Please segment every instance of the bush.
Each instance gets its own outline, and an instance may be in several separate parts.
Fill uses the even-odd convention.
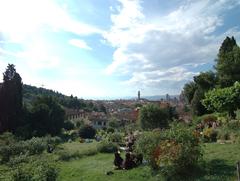
[[[114,128],[110,127],[111,128],[107,128],[107,133],[114,133],[115,132]]]
[[[109,136],[109,140],[112,142],[119,143],[121,143],[123,139],[122,135],[119,133],[114,133]]]
[[[64,161],[68,161],[72,159],[79,158],[83,157],[82,156],[78,151],[72,153],[67,151],[60,151],[57,153],[59,157],[57,158],[60,160]]]
[[[202,155],[201,148],[199,144],[199,138],[192,129],[188,128],[178,125],[168,130],[155,132],[145,133],[139,137],[136,143],[136,152],[143,154],[145,158],[149,163],[151,167],[155,169],[159,169],[166,177],[171,177],[175,174],[180,175],[184,175],[189,173],[189,169],[193,168],[196,166]]]
[[[1,162],[8,162],[10,158],[10,157],[18,155],[23,154],[31,155],[38,154],[42,153],[47,147],[47,143],[45,139],[43,138],[37,138],[33,137],[32,139],[24,141],[20,141],[15,143],[12,143],[8,145],[2,146],[0,146],[0,156]]]
[[[162,109],[158,106],[153,104],[148,104],[150,105],[143,106],[140,110],[139,118],[141,127],[142,128],[146,130],[150,129],[159,128],[164,128],[168,127],[168,123],[170,118],[168,113],[167,109]]]
[[[64,120],[63,127],[65,130],[70,130],[74,129],[75,126],[73,122],[68,120],[66,120],[65,122]]]
[[[0,135],[0,146],[7,145],[11,144],[16,142],[16,138],[15,137],[12,133],[8,132],[6,132]]]
[[[203,138],[204,140],[202,141],[207,142],[216,142],[217,141],[217,137],[218,133],[215,129],[211,128],[205,128],[203,131]]]
[[[16,169],[12,172],[12,181],[33,181],[33,179],[31,173],[30,173],[24,169],[20,167]]]
[[[86,125],[82,126],[79,130],[79,135],[81,138],[88,139],[93,139],[95,137],[96,133],[96,131],[92,126],[88,125]]]
[[[52,162],[51,160],[43,159],[44,158],[37,160],[30,160],[29,163],[26,163],[19,165],[12,170],[12,175],[11,179],[14,181],[55,181],[57,180],[58,172],[56,167]]]
[[[117,144],[116,144],[112,142],[103,141],[99,143],[97,147],[97,150],[102,153],[113,153],[117,151],[118,149],[118,148]]]

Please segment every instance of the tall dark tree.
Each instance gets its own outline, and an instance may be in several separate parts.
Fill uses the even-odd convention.
[[[215,68],[217,72],[217,77],[221,88],[222,87],[228,87],[233,85],[235,81],[240,81],[240,49],[238,46],[234,37],[231,38],[227,37],[223,42],[219,50],[218,57],[216,61],[216,65]]]
[[[195,82],[191,81],[191,82],[185,84],[183,90],[183,95],[188,103],[190,104],[193,98],[194,94],[197,89],[197,84]]]
[[[20,76],[16,71],[15,67],[13,64],[9,64],[6,70],[3,74],[3,83],[1,87],[0,94],[0,132],[7,131],[15,131],[16,129],[20,124],[20,123],[22,116],[22,80]]]
[[[31,126],[37,136],[43,136],[46,134],[56,135],[56,134],[60,133],[61,129],[64,125],[64,122],[65,112],[62,108],[54,98],[50,96],[42,96],[44,97],[40,97],[34,102],[32,111],[31,122]]]

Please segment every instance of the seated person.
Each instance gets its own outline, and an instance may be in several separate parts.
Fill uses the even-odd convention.
[[[130,153],[126,153],[125,160],[123,164],[123,168],[127,170],[130,169],[132,169],[135,165],[135,164],[132,158]]]
[[[115,152],[114,156],[115,154],[114,165],[118,168],[116,169],[121,169],[123,164],[123,160],[120,155],[120,152],[119,151]]]
[[[141,154],[136,154],[132,153],[130,154],[132,159],[134,163],[134,167],[141,165],[143,160],[143,155]]]

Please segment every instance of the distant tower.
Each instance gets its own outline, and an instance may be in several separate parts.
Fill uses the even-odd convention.
[[[140,91],[138,91],[138,102],[141,98],[140,97]]]

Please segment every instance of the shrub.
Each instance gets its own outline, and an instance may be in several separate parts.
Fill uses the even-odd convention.
[[[12,172],[12,181],[33,181],[31,173],[30,173],[24,169],[20,167],[16,169]]]
[[[69,161],[71,159],[80,158],[83,156],[77,151],[72,153],[67,151],[60,151],[57,153],[59,157],[57,158],[60,160],[65,161]]]
[[[97,150],[102,153],[112,153],[117,151],[118,149],[118,148],[117,144],[116,144],[112,142],[103,141],[99,143],[97,147]]]
[[[16,138],[15,137],[12,133],[8,132],[6,132],[0,135],[0,146],[4,145],[8,145],[16,142]]]
[[[203,136],[204,142],[216,142],[217,141],[217,137],[218,133],[215,129],[211,128],[205,128],[203,131]]]
[[[210,114],[202,116],[202,120],[204,124],[213,123],[211,122],[217,121],[217,117],[216,116],[212,114]]]
[[[14,181],[57,181],[58,171],[55,165],[51,160],[42,158],[41,159],[35,160],[30,160],[29,163],[25,163],[17,166],[18,167],[13,168],[12,173],[12,178],[10,178]]]
[[[87,139],[93,139],[96,133],[96,131],[92,126],[88,125],[86,125],[82,126],[79,130],[79,136],[85,139],[89,138]]]
[[[121,143],[123,139],[122,135],[119,133],[114,133],[109,136],[109,140],[112,142]]]
[[[115,132],[114,128],[110,127],[108,128],[107,129],[107,133],[114,133]]]
[[[65,122],[64,120],[63,127],[65,130],[70,130],[74,129],[75,126],[73,122],[68,120],[66,120]]]
[[[0,148],[0,156],[1,162],[8,162],[10,158],[10,157],[18,155],[23,154],[31,155],[38,154],[42,153],[47,147],[47,143],[45,139],[43,138],[37,138],[33,137],[32,139],[24,141],[20,141],[15,143],[12,143],[8,145],[2,146]]]
[[[170,118],[169,117],[168,111],[165,109],[163,109],[158,106],[153,104],[148,104],[150,105],[143,106],[140,110],[139,118],[141,127],[142,128],[146,130],[150,129],[159,128],[165,128],[168,126],[168,122]]]
[[[170,177],[174,174],[178,174],[183,175],[188,173],[189,169],[194,167],[198,162],[202,156],[201,149],[199,142],[199,138],[192,129],[181,126],[176,126],[168,130],[155,132],[145,133],[140,136],[136,143],[136,147],[135,149],[137,153],[143,154],[145,158],[149,163],[151,167],[155,169],[159,169],[165,176]]]

